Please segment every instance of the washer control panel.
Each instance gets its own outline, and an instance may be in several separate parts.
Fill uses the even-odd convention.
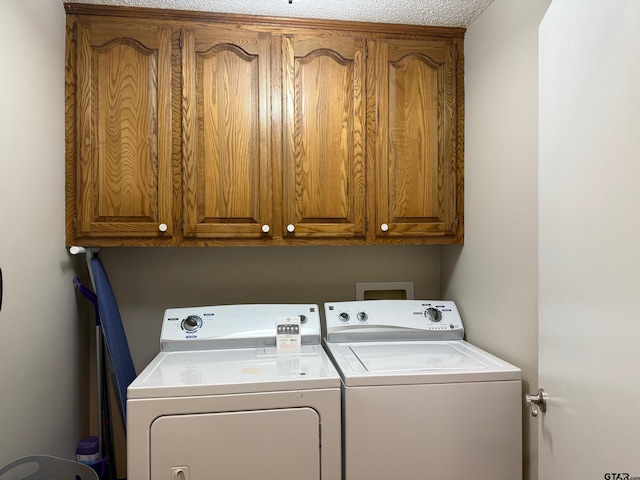
[[[294,318],[303,344],[320,344],[320,321],[319,306],[310,304],[246,304],[244,305],[225,305],[179,308],[173,308],[165,310],[162,326],[160,343],[162,351],[195,350],[223,348],[236,348],[270,346],[275,346],[278,333],[278,325],[283,324],[282,319]]]
[[[464,327],[455,303],[451,301],[429,300],[372,300],[365,301],[329,302],[324,305],[326,324],[326,338],[328,342],[369,341],[408,340],[453,340],[462,339],[464,335]]]

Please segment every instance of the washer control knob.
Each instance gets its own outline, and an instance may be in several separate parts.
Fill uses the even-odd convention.
[[[348,322],[350,318],[350,315],[346,312],[341,312],[339,315],[339,320],[342,322]]]
[[[182,321],[181,325],[182,329],[188,332],[193,332],[202,326],[202,320],[199,316],[195,315],[190,315]]]
[[[438,309],[431,307],[427,308],[425,312],[425,316],[429,321],[434,322],[440,322],[442,319],[442,314]]]
[[[363,311],[359,312],[358,311],[357,318],[360,323],[361,322],[366,322],[368,318],[368,315]]]

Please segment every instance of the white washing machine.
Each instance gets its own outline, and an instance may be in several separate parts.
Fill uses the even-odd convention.
[[[448,301],[390,300],[325,303],[326,329],[325,346],[341,374],[343,385],[343,420],[344,480],[520,480],[522,476],[521,390],[521,370],[463,340],[463,324],[455,304]]]
[[[340,378],[321,345],[319,308],[315,305],[232,305],[173,309],[165,311],[161,335],[161,351],[127,389],[127,445],[128,478],[135,480],[192,480],[215,478],[230,480],[341,480],[341,397]]]

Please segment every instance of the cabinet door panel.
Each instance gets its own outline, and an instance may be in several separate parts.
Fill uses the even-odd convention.
[[[365,185],[364,136],[365,122],[364,81],[364,41],[353,37],[317,37],[291,36],[283,37],[283,102],[284,106],[283,185],[283,224],[293,225],[295,237],[350,237],[365,236]]]
[[[171,235],[173,227],[171,209],[171,31],[164,28],[143,28],[123,25],[112,27],[99,25],[78,25],[77,94],[78,144],[77,223],[76,232],[79,237],[150,237]],[[167,227],[163,234],[158,227],[164,223]]]
[[[268,34],[228,32],[223,28],[203,29],[184,31],[183,37],[183,154],[185,235],[203,238],[255,238],[263,235],[262,226],[271,224],[271,169],[269,133],[269,38]]]
[[[418,42],[407,40],[379,41],[376,47],[376,89],[379,121],[377,127],[377,189],[377,234],[383,236],[454,236],[457,225],[457,191],[458,186],[456,166],[456,70],[455,45],[442,42]],[[385,232],[380,228],[385,223],[389,229]]]

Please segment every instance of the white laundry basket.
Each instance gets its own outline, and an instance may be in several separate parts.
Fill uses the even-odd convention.
[[[0,468],[0,480],[95,480],[99,480],[97,473],[90,467],[78,462],[57,457],[45,455],[32,455],[17,459]]]

